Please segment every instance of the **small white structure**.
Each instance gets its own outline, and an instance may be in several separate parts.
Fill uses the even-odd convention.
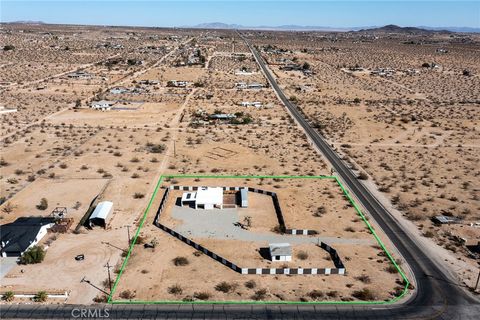
[[[6,108],[2,105],[0,105],[0,114],[4,114],[17,112],[17,109],[16,108],[8,109]]]
[[[188,83],[187,81],[185,81],[171,80],[167,82],[167,87],[178,87],[183,88],[187,87]]]
[[[105,111],[107,110],[111,110],[112,106],[116,103],[112,101],[101,100],[99,101],[95,101],[91,103],[91,108],[97,110]]]
[[[109,201],[105,201],[98,203],[98,204],[95,209],[91,215],[89,219],[89,224],[91,228],[94,225],[98,225],[102,226],[106,229],[106,220],[108,216],[112,211],[113,205],[113,203]]]
[[[238,82],[237,84],[236,82],[234,87],[237,89],[247,89],[248,86],[247,83],[243,82]]]
[[[271,243],[273,244],[269,244],[269,248],[271,260],[274,261],[291,261],[292,257],[292,251],[291,247],[289,243]]]
[[[240,197],[241,207],[243,208],[247,208],[248,206],[248,190],[247,188],[243,188],[241,189],[240,190]]]
[[[111,89],[110,88],[110,93],[113,94],[122,94],[127,93],[130,91],[126,88],[122,87],[116,87]]]
[[[201,208],[206,209],[223,208],[223,188],[219,187],[201,187],[195,192],[187,192],[183,193],[181,201],[181,205],[193,205],[196,209]]]
[[[258,101],[251,102],[249,101],[243,101],[239,104],[244,107],[248,107],[252,106],[257,108],[261,108],[262,107],[262,103]]]
[[[89,79],[93,78],[93,75],[87,72],[83,71],[76,71],[78,72],[69,73],[67,76],[72,79]]]

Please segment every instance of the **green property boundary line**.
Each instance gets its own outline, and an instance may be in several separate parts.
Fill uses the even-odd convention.
[[[190,175],[163,175],[159,178],[152,196],[143,215],[138,228],[131,243],[127,254],[122,264],[115,281],[111,292],[106,303],[115,304],[258,304],[262,305],[269,304],[342,304],[373,304],[382,305],[394,303],[401,299],[407,294],[410,283],[405,274],[390,253],[362,212],[347,190],[337,176],[296,176],[278,175],[274,176],[262,175],[255,176],[249,175],[237,175],[233,176],[223,175]],[[404,287],[402,293],[398,296],[386,301],[309,301],[305,302],[299,301],[182,301],[168,300],[154,301],[132,300],[113,300],[113,296],[116,291],[118,284],[130,257],[138,237],[160,187],[165,178],[199,178],[236,179],[328,179],[335,180],[345,196],[350,202],[359,216],[360,216],[380,246],[403,279],[404,283]]]

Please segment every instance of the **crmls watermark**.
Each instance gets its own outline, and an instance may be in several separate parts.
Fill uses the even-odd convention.
[[[72,317],[75,318],[110,318],[109,309],[105,308],[106,309],[98,308],[74,308],[71,312]]]

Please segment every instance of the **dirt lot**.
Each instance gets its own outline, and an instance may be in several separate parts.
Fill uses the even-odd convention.
[[[190,224],[190,231],[186,231],[182,226],[188,221],[172,217],[174,210],[177,217],[180,209],[176,203],[182,191],[172,191],[160,219],[161,223],[187,236],[191,235],[193,240],[239,266],[253,268],[281,266],[288,267],[334,267],[329,254],[315,245],[319,241],[331,241],[331,246],[343,248],[337,249],[347,268],[347,275],[278,276],[263,276],[241,275],[203,254],[196,254],[194,249],[151,224],[161,195],[157,196],[156,205],[148,214],[146,224],[140,233],[140,243],[135,246],[133,253],[121,278],[114,299],[133,298],[139,300],[165,300],[198,299],[199,293],[208,292],[208,300],[249,300],[256,299],[254,291],[245,289],[244,282],[254,280],[258,286],[257,291],[263,288],[268,288],[268,293],[260,300],[311,300],[309,293],[313,290],[323,291],[323,296],[314,299],[356,299],[351,296],[354,291],[367,287],[375,292],[375,299],[388,299],[398,286],[400,279],[398,274],[388,272],[389,264],[375,242],[372,235],[361,231],[365,226],[356,215],[352,207],[341,207],[344,215],[349,214],[350,218],[339,219],[337,214],[327,211],[314,218],[309,226],[315,229],[325,228],[327,231],[316,236],[283,236],[265,228],[274,221],[278,223],[272,203],[258,202],[259,197],[267,199],[272,197],[248,192],[253,196],[248,209],[237,208],[239,219],[246,214],[251,214],[252,228],[247,231],[241,231],[223,223],[219,225],[212,221],[208,231],[201,231],[205,222],[200,225]],[[186,186],[192,185],[203,186],[249,186],[278,192],[281,206],[286,208],[293,203],[298,204],[295,212],[299,218],[312,216],[312,212],[303,198],[288,197],[295,190],[304,188],[310,191],[312,196],[324,193],[338,193],[338,186],[327,180],[286,179],[176,179],[168,182]],[[292,242],[293,255],[292,262],[271,262],[263,257],[260,248],[268,247],[269,239],[280,239],[284,242]],[[194,209],[186,209],[189,214],[206,215],[216,219],[224,210],[216,209],[206,213],[198,212]],[[223,279],[234,287],[231,292],[225,293],[214,288]],[[175,266],[172,260],[177,257],[186,257],[189,263],[185,266]],[[154,239],[159,245],[153,249],[144,249],[141,244],[150,242]],[[173,294],[169,293],[176,284],[181,288],[181,293]],[[239,240],[243,232],[249,232],[248,240]],[[343,202],[344,206],[349,203],[344,199],[338,199],[334,202]],[[331,219],[335,219],[336,228],[327,228],[333,224]],[[307,257],[298,258],[302,253],[306,253]],[[277,285],[280,279],[284,286]],[[260,208],[258,218],[256,206]],[[152,285],[141,285],[146,281]],[[230,234],[223,238],[223,232]],[[362,269],[354,267],[362,264]],[[329,291],[337,291],[328,296]],[[324,206],[330,208],[327,201]],[[170,250],[161,250],[167,246]],[[266,226],[261,225],[265,220]],[[195,281],[202,278],[202,282]]]
[[[332,172],[279,102],[236,32],[225,30],[204,30],[10,25],[0,31],[14,50],[1,52],[0,100],[5,108],[17,108],[17,112],[1,115],[0,214],[2,224],[24,215],[48,215],[55,206],[66,206],[76,222],[84,215],[94,197],[115,202],[106,230],[80,228],[78,232],[46,237],[40,245],[49,245],[45,261],[41,264],[15,267],[2,281],[2,288],[16,291],[69,290],[68,303],[91,303],[100,292],[81,280],[83,276],[101,289],[106,288],[106,261],[118,268],[127,245],[127,226],[136,229],[161,174],[272,175],[326,175]],[[469,286],[477,263],[463,242],[480,238],[479,229],[468,224],[478,222],[478,100],[479,84],[478,35],[441,36],[388,35],[376,38],[354,33],[264,33],[248,35],[259,48],[288,96],[301,108],[310,122],[323,134],[366,183],[378,189],[426,237],[432,239],[432,250],[446,248],[449,263],[462,262],[456,269]],[[389,299],[398,286],[399,274],[388,273],[388,262],[336,185],[326,180],[276,180],[243,180],[242,184],[275,191],[280,197],[287,227],[313,229],[336,245],[349,273],[345,276],[242,276],[202,255],[194,256],[194,250],[152,225],[154,208],[149,212],[142,234],[143,242],[159,240],[154,251],[137,244],[114,298],[132,297],[127,290],[134,291],[135,299],[156,300],[207,299],[212,300],[349,300],[357,289],[370,288],[374,294],[370,299]],[[253,194],[251,204],[259,210],[238,211],[238,218],[252,217],[251,232],[279,236],[271,231],[277,226],[270,200]],[[198,241],[228,254],[236,254],[239,248],[229,240],[197,237]],[[308,265],[329,263],[313,243],[297,243],[294,251],[311,251]],[[434,226],[429,219],[438,213],[462,218],[460,225]],[[251,245],[243,239],[245,264],[261,260],[256,249],[266,243]],[[90,109],[91,101],[114,100],[113,110],[103,112]],[[225,293],[214,289],[221,278],[233,285]],[[170,261],[177,256],[187,256],[188,266],[174,266]],[[187,183],[225,185],[225,180],[191,180]],[[300,71],[285,71],[282,67],[291,62],[301,64]],[[376,231],[398,260],[394,247],[377,227]],[[238,82],[264,85],[258,89],[236,88]],[[35,208],[41,198],[48,199],[49,209],[42,211]],[[186,88],[168,86],[169,80],[188,81]],[[77,252],[86,254],[86,260],[80,263],[72,259]],[[439,54],[436,50],[440,45],[448,47],[448,54]],[[166,216],[172,226],[181,227],[179,220]],[[85,78],[70,75],[80,70],[88,74]],[[49,281],[46,273],[59,275]],[[170,179],[167,184],[179,183],[178,179]],[[315,288],[323,293],[311,293]]]

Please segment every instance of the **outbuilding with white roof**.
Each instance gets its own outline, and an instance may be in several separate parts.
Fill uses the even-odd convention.
[[[200,187],[194,192],[187,192],[183,193],[181,201],[182,205],[193,205],[196,209],[200,208],[207,209],[212,209],[216,207],[222,209],[223,207],[223,188],[219,187]]]
[[[95,209],[92,213],[89,219],[89,224],[91,228],[93,225],[97,225],[101,226],[106,227],[106,221],[108,216],[112,211],[113,207],[113,203],[109,201],[105,201],[98,203],[98,204]]]

